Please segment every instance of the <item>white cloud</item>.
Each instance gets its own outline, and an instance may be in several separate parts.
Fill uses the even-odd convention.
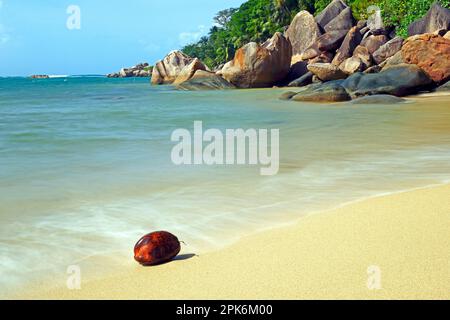
[[[179,44],[182,46],[199,41],[201,37],[207,34],[208,29],[205,25],[200,25],[196,31],[190,32],[183,32],[179,34]]]

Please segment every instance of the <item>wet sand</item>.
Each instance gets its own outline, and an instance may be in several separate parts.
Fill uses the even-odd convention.
[[[81,290],[69,290],[65,287],[46,290],[42,286],[20,293],[18,297],[31,299],[223,299],[450,299],[450,184],[368,199],[336,209],[302,218],[296,225],[267,231],[248,237],[225,249],[204,255],[191,257],[189,251],[182,252],[184,258],[161,266],[145,268],[132,263],[122,271],[101,279],[83,282]]]

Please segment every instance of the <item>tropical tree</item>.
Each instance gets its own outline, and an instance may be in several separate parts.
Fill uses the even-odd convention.
[[[214,18],[215,26],[211,28],[208,36],[202,38],[196,43],[185,46],[182,50],[188,55],[199,58],[212,68],[232,59],[237,49],[247,43],[252,41],[262,43],[278,31],[282,31],[291,21],[295,14],[301,10],[307,10],[312,13],[319,13],[333,0],[249,0],[237,8],[232,8],[220,11]],[[368,15],[367,8],[372,5],[376,5],[380,7],[385,25],[395,27],[398,35],[407,36],[407,28],[410,23],[422,17],[427,11],[435,0],[347,0],[346,2],[351,8],[356,19],[367,19]],[[440,0],[441,5],[450,8],[450,0]]]

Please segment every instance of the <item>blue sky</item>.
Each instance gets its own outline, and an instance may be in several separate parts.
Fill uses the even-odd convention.
[[[246,0],[130,0],[126,1],[122,0],[0,0],[0,76],[13,75],[50,74],[104,74],[118,70],[124,66],[129,66],[145,61],[151,64],[160,59],[167,53],[197,39],[206,33],[212,25],[215,13],[223,9],[240,6]],[[67,21],[72,15],[66,11],[71,4],[80,8],[80,29],[67,29]]]

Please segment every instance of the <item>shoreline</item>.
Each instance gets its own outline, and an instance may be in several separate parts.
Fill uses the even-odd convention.
[[[319,213],[311,213],[299,219],[293,225],[268,229],[242,238],[238,242],[217,251],[213,251],[200,256],[190,256],[182,251],[182,259],[158,267],[144,268],[137,265],[129,266],[125,271],[82,283],[82,290],[70,290],[66,288],[34,289],[14,295],[27,299],[89,299],[94,298],[133,299],[137,298],[154,299],[229,299],[238,296],[242,299],[392,299],[450,299],[450,241],[445,235],[450,229],[450,202],[444,198],[450,191],[449,183],[422,187],[356,200]],[[376,263],[367,257],[377,257],[382,274],[389,280],[382,281],[383,290],[367,290],[367,269]],[[388,223],[394,221],[399,222],[411,212],[413,216],[404,225]],[[431,203],[429,212],[420,211],[427,205]],[[421,245],[424,250],[419,250],[411,244]],[[328,236],[314,240],[317,234]],[[442,242],[437,241],[437,235],[443,235]],[[423,233],[413,233],[420,228],[424,228]],[[386,252],[387,248],[395,249],[392,253]],[[374,252],[363,252],[370,247]],[[412,270],[423,271],[415,274]]]

